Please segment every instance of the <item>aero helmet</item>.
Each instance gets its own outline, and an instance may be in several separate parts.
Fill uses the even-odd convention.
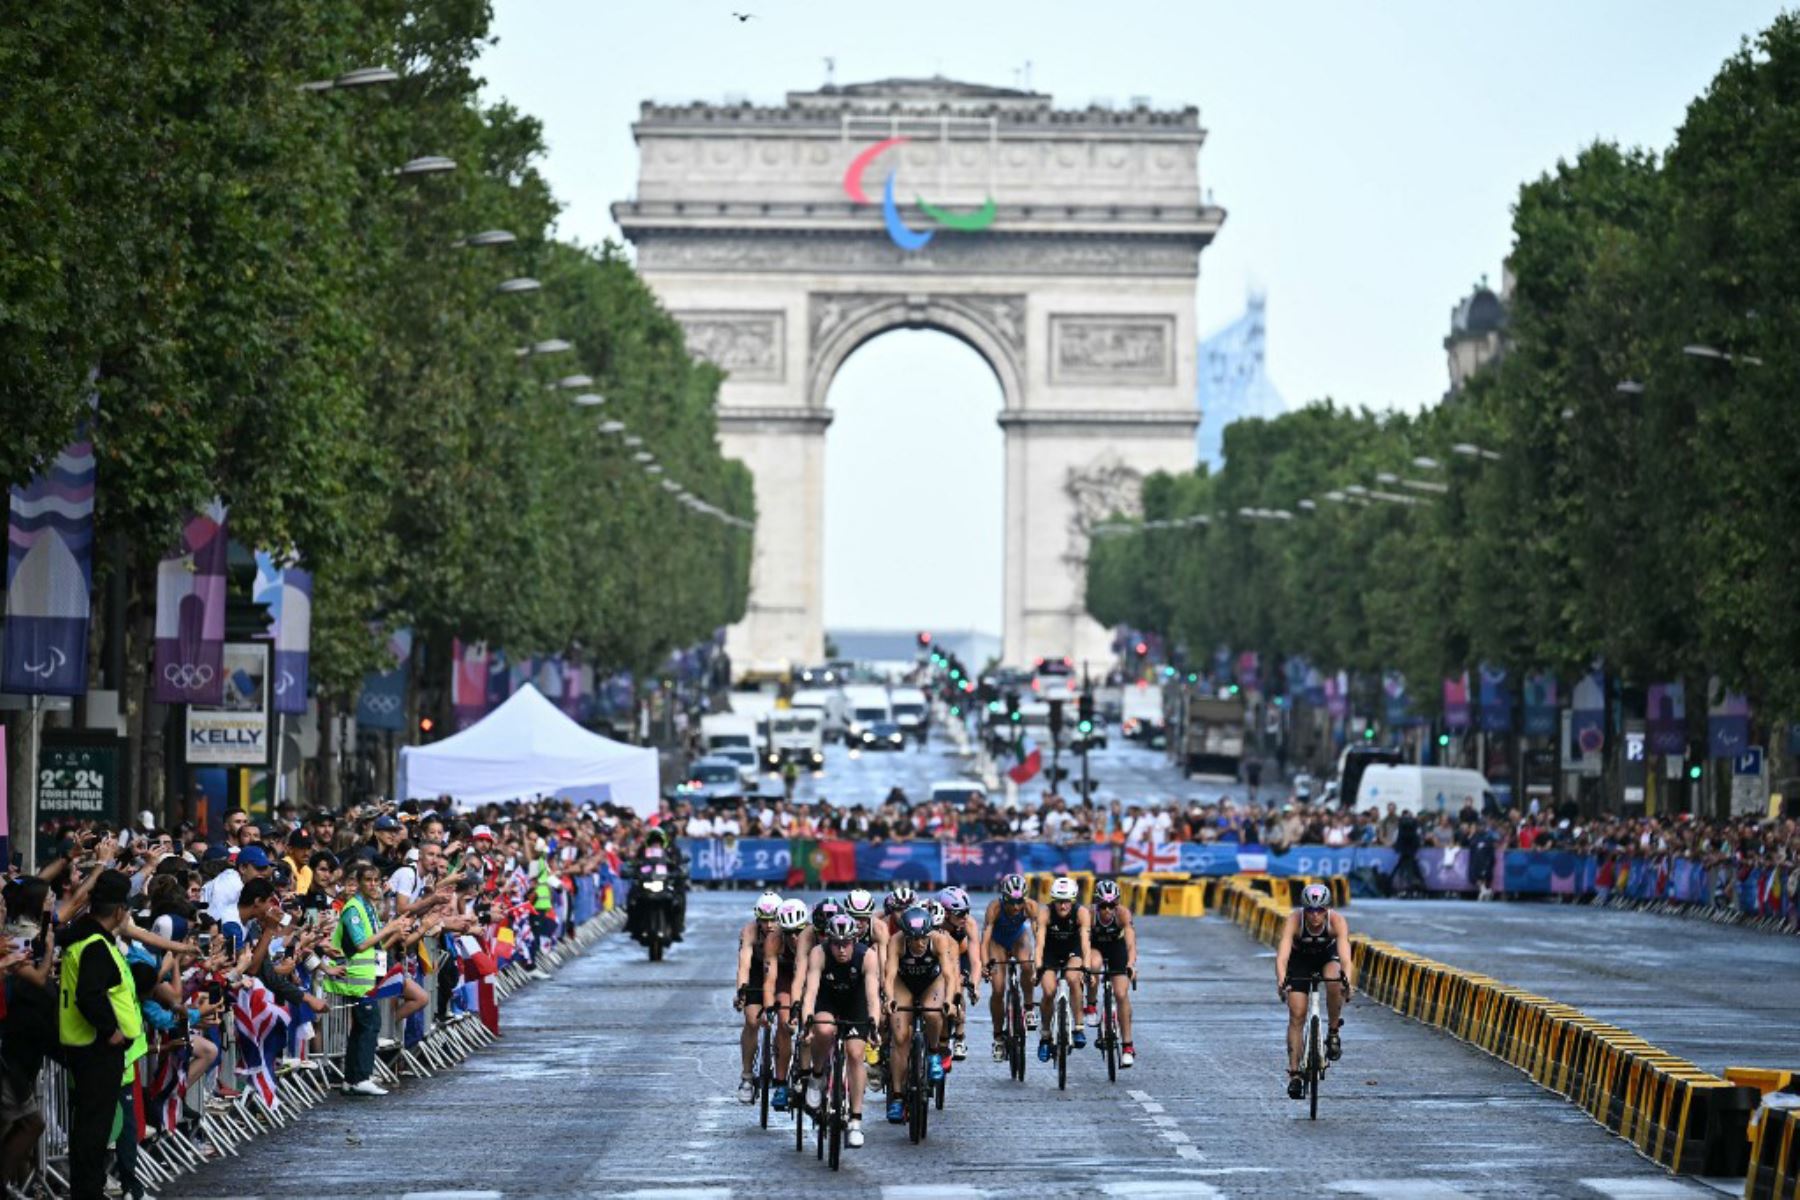
[[[777,921],[782,931],[795,932],[804,929],[807,923],[807,910],[803,901],[791,899],[782,902],[778,910]]]
[[[1302,892],[1301,901],[1303,908],[1310,910],[1323,910],[1328,908],[1330,904],[1330,891],[1323,883],[1313,883],[1306,886]]]
[[[1051,886],[1050,893],[1052,901],[1073,901],[1077,899],[1079,894],[1079,888],[1075,881],[1071,878],[1064,876],[1054,880]]]
[[[902,933],[908,938],[921,939],[928,937],[931,932],[931,917],[927,910],[917,905],[906,909],[900,916],[900,925]]]

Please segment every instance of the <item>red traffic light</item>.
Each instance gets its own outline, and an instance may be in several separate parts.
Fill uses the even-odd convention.
[[[1136,654],[1140,656],[1146,655],[1148,651],[1148,647],[1147,643],[1143,641],[1138,641],[1134,648]]]
[[[921,631],[917,635],[918,644],[922,646],[927,646],[931,644],[932,640],[932,635],[928,632]]]
[[[419,726],[422,733],[430,733],[434,727],[434,723],[432,718],[428,716],[420,717]]]

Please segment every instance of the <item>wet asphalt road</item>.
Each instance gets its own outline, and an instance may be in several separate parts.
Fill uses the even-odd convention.
[[[1453,965],[1482,973],[1586,1011],[1590,1016],[1627,1028],[1661,1048],[1720,1075],[1727,1066],[1788,1066],[1800,1061],[1800,1030],[1795,997],[1800,984],[1800,938],[1716,925],[1672,916],[1546,903],[1484,904],[1456,900],[1356,902],[1349,914],[1352,927]]]
[[[971,1024],[973,1056],[951,1074],[948,1107],[916,1148],[870,1104],[869,1141],[835,1177],[811,1156],[793,1152],[791,1127],[758,1129],[754,1111],[732,1098],[738,1074],[731,949],[749,894],[708,892],[692,898],[690,937],[655,966],[632,943],[616,937],[506,1006],[504,1042],[448,1076],[410,1083],[383,1101],[334,1100],[238,1159],[215,1164],[167,1194],[195,1196],[627,1196],[665,1200],[858,1195],[896,1200],[1014,1196],[1243,1197],[1346,1195],[1412,1197],[1661,1197],[1717,1195],[1702,1184],[1675,1180],[1512,1069],[1365,1001],[1353,1006],[1345,1029],[1346,1057],[1327,1075],[1318,1123],[1282,1091],[1282,1010],[1275,1000],[1271,954],[1221,919],[1146,919],[1137,1034],[1140,1064],[1109,1085],[1098,1053],[1079,1054],[1067,1093],[1056,1092],[1053,1070],[1034,1061],[1022,1085],[986,1059],[986,1011]],[[1467,920],[1493,919],[1505,910],[1469,905]]]

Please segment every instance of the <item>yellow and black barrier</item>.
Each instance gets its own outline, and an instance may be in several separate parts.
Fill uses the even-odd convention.
[[[1784,1108],[1764,1108],[1760,1113],[1745,1180],[1744,1200],[1793,1200],[1800,1195],[1800,1109]]]
[[[1678,1057],[1668,1055],[1624,1029],[1592,1019],[1580,1010],[1360,935],[1351,936],[1357,989],[1402,1015],[1442,1029],[1527,1073],[1536,1083],[1576,1103],[1601,1125],[1631,1142],[1648,1157],[1675,1173],[1736,1176],[1748,1167],[1746,1132],[1758,1089],[1719,1078]],[[1276,945],[1292,906],[1266,894],[1252,882],[1235,876],[1224,883],[1220,909],[1259,941]]]
[[[1218,880],[1210,878],[1197,879],[1187,872],[1148,872],[1117,879],[1123,905],[1136,916],[1167,916],[1200,917],[1206,914],[1218,893]],[[1048,872],[1035,872],[1027,875],[1028,893],[1040,902],[1048,903],[1050,885],[1059,875]],[[1091,903],[1096,877],[1092,872],[1068,872],[1081,886],[1081,903]]]

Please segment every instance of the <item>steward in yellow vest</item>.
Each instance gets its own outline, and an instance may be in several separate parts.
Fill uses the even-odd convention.
[[[143,1022],[133,977],[113,939],[127,919],[130,882],[126,875],[110,869],[101,873],[89,894],[89,911],[70,925],[60,965],[58,1028],[72,1083],[69,1149],[71,1196],[79,1200],[102,1197],[106,1185],[106,1149],[128,1088],[135,1065],[145,1052]],[[127,1111],[118,1138],[117,1164],[121,1183],[128,1197],[142,1194],[136,1176],[136,1115]]]

